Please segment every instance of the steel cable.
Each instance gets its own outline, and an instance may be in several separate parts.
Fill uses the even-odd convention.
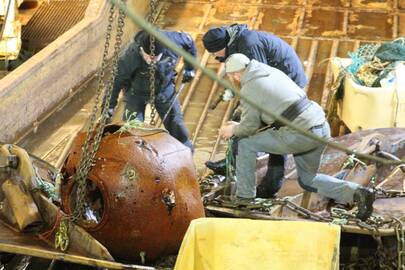
[[[128,9],[124,3],[120,0],[111,0],[109,1],[118,6],[135,24],[139,26],[147,32],[155,37],[159,41],[177,54],[183,57],[183,59],[192,65],[197,69],[201,69],[204,74],[213,80],[217,82],[226,89],[230,89],[250,105],[265,112],[277,121],[288,127],[301,133],[307,137],[344,152],[348,154],[356,155],[357,157],[382,163],[383,164],[392,164],[394,165],[405,164],[405,160],[390,160],[366,154],[359,153],[340,144],[320,137],[300,127],[293,124],[285,118],[274,113],[273,111],[255,104],[252,99],[240,93],[240,91],[236,89],[228,82],[219,77],[211,70],[205,68],[199,63],[188,53],[183,50],[161,33],[154,26],[149,23],[140,15],[134,11]]]

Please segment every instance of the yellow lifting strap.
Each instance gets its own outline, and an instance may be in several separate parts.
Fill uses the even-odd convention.
[[[300,270],[337,270],[339,266],[340,227],[332,224],[306,221],[275,221],[240,219],[214,218],[201,218],[191,222],[182,243],[174,270],[213,270],[262,269],[283,270],[287,269]]]

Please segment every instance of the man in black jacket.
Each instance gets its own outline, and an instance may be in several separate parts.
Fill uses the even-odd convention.
[[[308,82],[301,62],[293,48],[283,40],[276,36],[266,32],[249,30],[245,24],[233,24],[227,27],[211,28],[203,37],[203,42],[204,46],[210,53],[214,54],[217,60],[221,62],[225,61],[229,55],[236,53],[241,53],[245,55],[250,59],[253,59],[278,69],[282,71],[290,77],[300,88],[304,88]]]
[[[249,30],[245,24],[233,24],[228,26],[213,28],[206,32],[203,38],[203,43],[208,52],[212,53],[218,61],[223,62],[227,59],[229,55],[236,53],[242,53],[252,60],[253,59],[278,69],[282,71],[292,79],[300,88],[304,88],[308,82],[301,62],[293,48],[283,40],[274,35],[260,31]],[[257,197],[272,197],[281,187],[284,176],[284,170],[285,156],[273,154],[270,154],[267,173],[262,182],[257,189]],[[206,166],[216,172],[220,172],[224,171],[225,163],[224,159],[216,162],[207,161]],[[236,138],[233,147],[233,151],[236,156],[237,152],[237,140]]]
[[[142,30],[136,34],[135,38],[120,58],[118,64],[118,72],[115,78],[109,110],[110,116],[116,108],[119,91],[124,90],[125,112],[123,116],[124,120],[131,114],[136,113],[136,118],[144,122],[145,107],[150,97],[150,83],[149,66],[154,62],[156,63],[155,82],[155,106],[158,113],[161,118],[165,116],[171,105],[173,105],[168,115],[163,124],[170,134],[192,150],[192,144],[189,138],[188,130],[184,122],[179,101],[175,99],[175,81],[176,73],[175,68],[179,58],[174,52],[164,46],[157,40],[155,40],[154,58],[151,54],[150,37],[146,32]],[[161,31],[168,38],[195,57],[196,55],[196,49],[195,44],[190,35],[183,32]],[[193,79],[195,72],[191,64],[185,63],[182,82],[185,83]]]

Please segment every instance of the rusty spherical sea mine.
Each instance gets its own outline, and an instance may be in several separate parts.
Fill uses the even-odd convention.
[[[157,129],[133,129],[129,131],[119,132],[119,125],[111,125],[106,127],[103,137],[92,168],[88,175],[85,200],[84,221],[80,224],[106,247],[116,259],[140,261],[142,256],[148,260],[154,260],[163,255],[175,253],[180,246],[183,237],[191,220],[204,216],[204,211],[192,157],[190,150],[163,130]],[[77,185],[73,180],[73,176],[78,169],[81,149],[86,137],[86,133],[79,133],[71,148],[63,169],[65,177],[61,189],[63,209],[70,214],[75,206]]]

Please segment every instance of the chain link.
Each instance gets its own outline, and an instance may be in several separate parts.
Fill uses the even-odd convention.
[[[376,258],[373,256],[365,258],[360,258],[354,262],[342,264],[341,262],[339,269],[342,270],[349,270],[368,269],[376,269],[377,267],[377,265]],[[381,269],[385,269],[387,268],[383,268]]]
[[[88,126],[86,139],[82,147],[81,152],[80,160],[78,165],[79,169],[74,177],[74,181],[77,183],[76,198],[76,202],[74,212],[71,218],[72,221],[76,221],[80,218],[83,211],[84,203],[86,180],[88,172],[90,169],[93,161],[89,150],[96,126],[96,119],[103,90],[105,87],[104,81],[105,71],[107,66],[111,35],[114,18],[114,12],[115,8],[112,4],[109,11],[108,23],[106,35],[105,40],[103,56],[100,70],[98,76],[98,86],[96,94],[95,104],[93,107]],[[93,148],[97,146],[93,141]]]
[[[382,269],[390,269],[405,270],[405,233],[403,224],[398,218],[385,219],[380,216],[373,215],[366,222],[356,218],[356,214],[340,208],[332,208],[330,217],[321,215],[313,212],[295,203],[288,197],[280,199],[256,199],[251,202],[242,202],[228,203],[228,196],[222,196],[214,199],[213,203],[218,203],[226,207],[237,208],[244,207],[248,210],[255,210],[271,212],[273,206],[279,205],[284,206],[301,216],[308,219],[336,224],[337,225],[354,225],[360,228],[371,231],[373,237],[377,243],[377,251],[374,258],[373,257],[361,259],[361,261],[345,265],[341,265],[342,269],[358,269],[359,265],[377,265]],[[393,258],[389,256],[389,251],[385,249],[379,231],[382,227],[389,228],[394,228],[396,237],[397,249],[397,257]],[[385,197],[396,197],[404,194],[396,192],[383,192]],[[205,204],[211,203],[210,201],[206,201]],[[382,192],[379,188],[377,191]]]
[[[153,60],[149,66],[148,68],[149,70],[149,84],[150,96],[149,100],[151,112],[150,113],[150,123],[153,127],[156,124],[155,119],[156,112],[155,103],[155,98],[156,88],[155,81],[156,64],[154,60]],[[150,54],[152,59],[156,58],[155,57],[155,39],[151,34],[150,37]]]
[[[106,86],[104,80],[105,73],[108,65],[108,54],[110,45],[111,35],[114,20],[115,6],[111,4],[109,12],[108,22],[105,40],[103,56],[100,70],[98,76],[98,87],[96,93],[95,103],[91,113],[88,126],[86,139],[82,147],[80,159],[77,172],[74,176],[74,180],[77,186],[76,195],[75,207],[72,214],[68,217],[61,221],[61,223],[56,234],[56,246],[63,251],[66,249],[69,242],[68,237],[67,230],[69,222],[77,222],[81,220],[85,205],[86,183],[87,176],[93,165],[93,161],[101,142],[104,128],[106,124],[107,114],[113,87],[113,83],[117,70],[118,56],[121,49],[125,14],[122,10],[119,11],[113,56],[111,66],[112,72]],[[98,114],[99,118],[97,119]]]
[[[153,24],[153,23],[155,19],[156,13],[158,2],[160,0],[151,0],[149,4],[149,12],[147,16],[147,20],[149,23]]]
[[[60,224],[59,228],[55,235],[55,247],[56,249],[60,249],[61,251],[65,251],[67,250],[69,246],[68,227],[68,221],[66,220],[62,220]]]
[[[394,263],[392,259],[390,259],[389,252],[384,246],[381,236],[373,235],[374,240],[377,242],[377,251],[375,254],[376,259],[378,267],[378,269],[390,270],[394,270],[395,268],[395,261]]]
[[[71,218],[72,221],[76,221],[80,220],[84,209],[84,203],[86,187],[86,181],[88,173],[93,165],[93,161],[100,144],[103,132],[106,122],[108,108],[112,92],[113,81],[117,71],[118,56],[121,48],[125,13],[121,10],[119,11],[116,35],[115,40],[114,51],[112,61],[112,74],[106,85],[104,83],[104,77],[108,59],[108,54],[114,17],[115,6],[111,5],[109,13],[108,23],[101,69],[99,75],[99,81],[95,104],[91,114],[89,127],[88,127],[86,140],[83,145],[79,165],[78,171],[74,178],[77,184],[77,192],[75,209]],[[100,113],[100,117],[98,121],[96,119],[100,104],[100,99],[103,93],[104,95],[101,104]]]
[[[149,35],[150,41],[150,54],[152,61],[148,68],[149,74],[149,86],[150,94],[149,101],[151,110],[150,115],[150,123],[152,126],[156,125],[155,117],[156,115],[155,101],[156,87],[156,63],[154,59],[155,59],[155,43],[156,41],[154,36],[153,35]],[[151,0],[150,3],[150,11],[147,17],[148,22],[152,24],[154,23],[154,19],[156,14],[157,4],[157,0]]]
[[[401,197],[405,197],[405,192],[397,190],[385,190],[381,188],[376,188],[375,191],[377,198],[390,198]]]
[[[402,224],[401,220],[395,218],[395,220],[397,224],[395,227],[396,236],[397,244],[397,269],[400,270],[405,270],[405,235],[403,223]]]
[[[357,164],[359,164],[365,167],[368,166],[365,163],[358,158],[357,159],[356,155],[352,154],[353,155],[349,155],[346,160],[343,164],[342,166],[342,170],[345,169],[350,169],[354,168]]]
[[[322,216],[311,211],[291,201],[290,199],[286,198],[284,199],[280,199],[280,201],[282,203],[278,203],[281,204],[285,206],[289,209],[304,217],[310,219],[318,221],[331,222],[332,220],[331,218]]]
[[[402,222],[398,218],[386,219],[379,216],[372,216],[366,221],[362,221],[354,216],[355,214],[339,208],[332,208],[331,211],[332,220],[328,217],[321,216],[288,200],[281,200],[283,204],[291,210],[305,217],[313,220],[329,222],[342,225],[352,224],[356,225],[360,228],[372,231],[373,238],[377,241],[377,252],[376,254],[378,263],[381,269],[390,269],[405,270],[405,234]],[[382,241],[381,236],[379,236],[379,229],[384,226],[394,228],[396,234],[397,248],[397,262],[395,262],[389,258],[388,251],[385,250]],[[369,259],[367,263],[372,263]],[[338,223],[336,218],[338,218]]]

